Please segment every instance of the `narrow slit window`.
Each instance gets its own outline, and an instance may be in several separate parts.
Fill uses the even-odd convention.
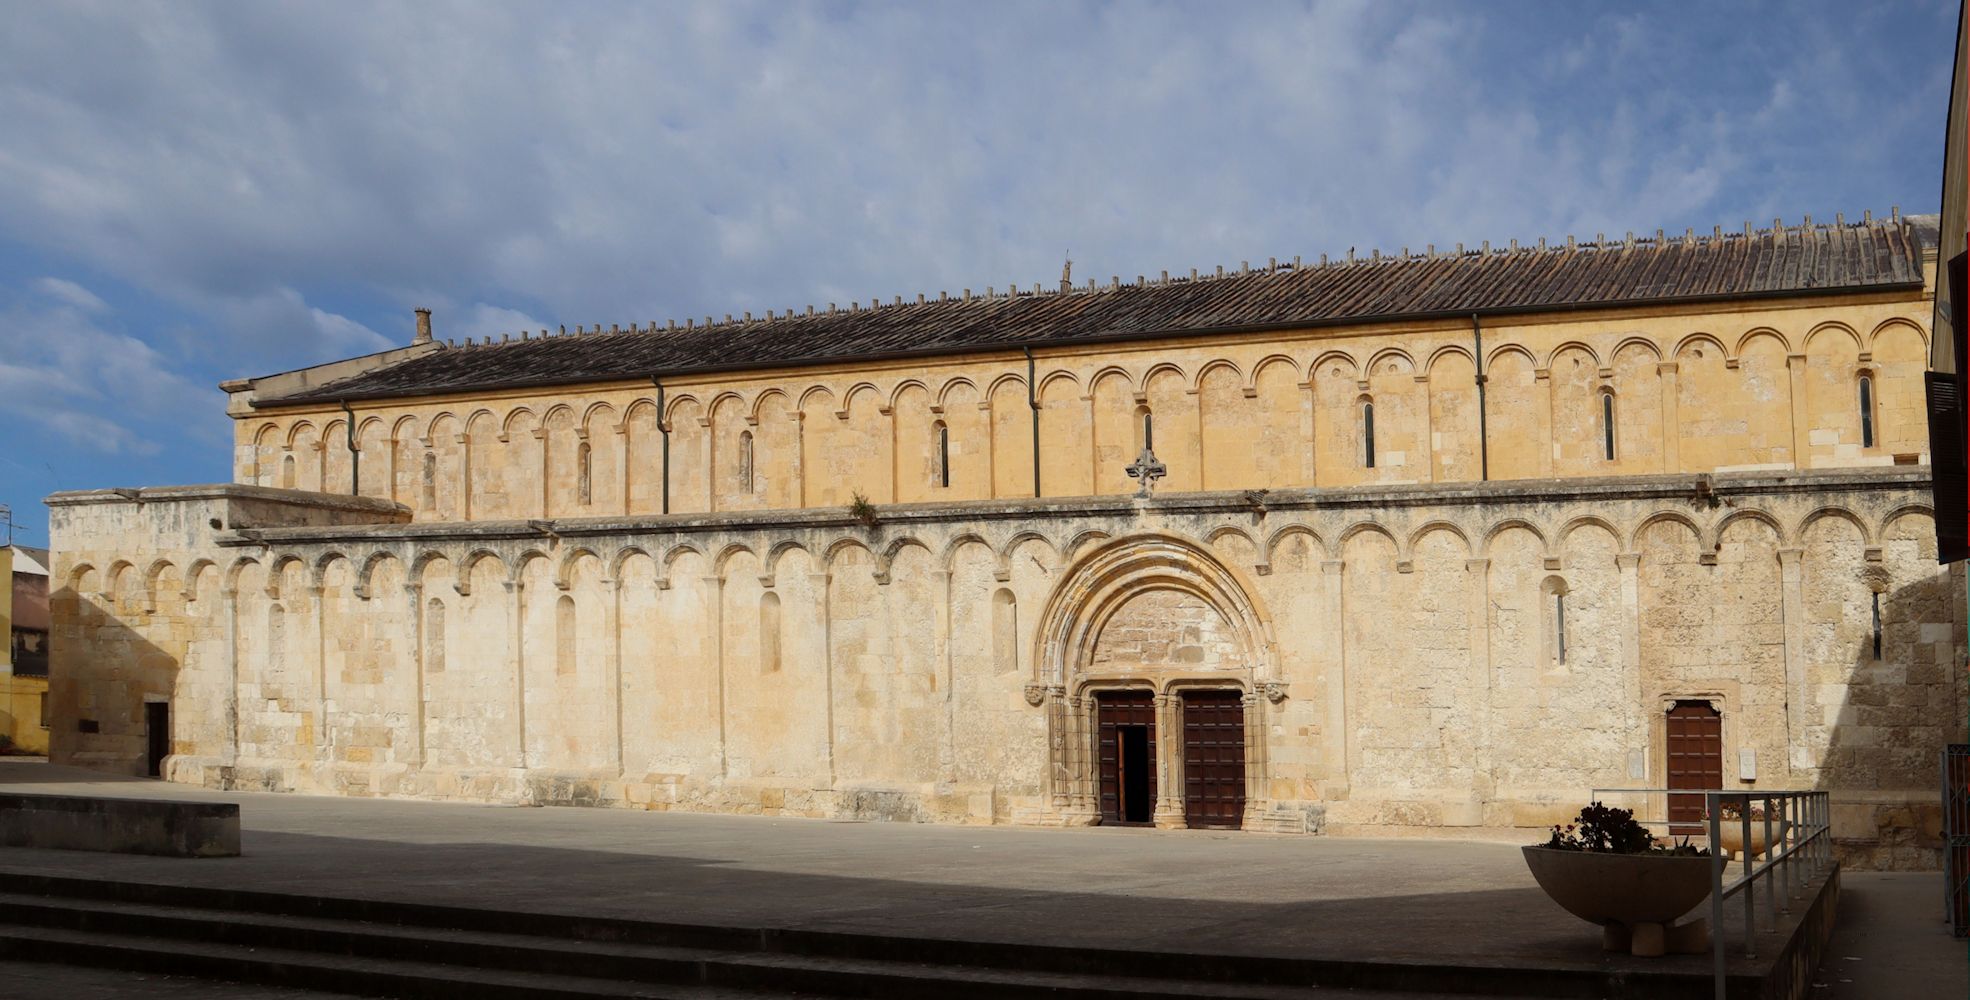
[[[1557,661],[1561,664],[1565,664],[1567,657],[1565,591],[1558,591],[1553,595],[1554,605],[1554,624]]]
[[[741,492],[752,493],[754,489],[754,440],[750,431],[741,431],[739,443],[739,475]]]
[[[1877,591],[1872,593],[1872,658],[1878,662],[1882,657],[1882,626],[1881,593]]]
[[[283,488],[292,489],[297,488],[297,464],[294,456],[288,455],[283,458],[281,465],[281,484]]]
[[[1603,411],[1604,456],[1607,461],[1614,461],[1616,457],[1615,407],[1612,393],[1602,393]]]
[[[947,488],[951,485],[950,472],[949,434],[948,426],[943,421],[938,421],[935,426],[938,468],[938,487]]]
[[[585,506],[592,503],[592,454],[590,445],[585,442],[579,445],[577,458],[578,472],[578,489],[579,503]]]
[[[1362,406],[1362,431],[1364,446],[1364,468],[1375,468],[1375,442],[1374,409],[1372,402],[1363,401]]]
[[[1139,410],[1141,427],[1141,449],[1153,451],[1153,413],[1145,407]]]
[[[1862,445],[1869,448],[1874,447],[1875,443],[1873,389],[1871,375],[1863,374],[1859,381],[1859,398]]]

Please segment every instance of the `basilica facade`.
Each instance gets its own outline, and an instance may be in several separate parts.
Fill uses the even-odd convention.
[[[1896,218],[1399,254],[922,296],[444,343],[424,312],[407,348],[225,386],[236,437],[233,483],[68,492],[53,496],[53,753],[59,760],[216,787],[966,823],[1200,826],[1300,832],[1494,832],[1562,822],[1600,788],[1831,789],[1842,851],[1863,865],[1936,864],[1936,753],[1965,728],[1963,582],[1935,562],[1923,389],[1936,266],[1933,218]],[[1689,823],[1689,800],[1669,796],[1664,819]]]

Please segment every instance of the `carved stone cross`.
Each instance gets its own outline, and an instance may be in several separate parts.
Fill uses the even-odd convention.
[[[1139,479],[1140,485],[1136,497],[1145,499],[1151,495],[1154,481],[1167,475],[1167,467],[1157,459],[1151,447],[1146,444],[1134,463],[1126,467],[1125,471],[1132,478]]]

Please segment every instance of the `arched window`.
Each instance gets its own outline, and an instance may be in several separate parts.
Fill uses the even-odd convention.
[[[1153,414],[1147,406],[1138,406],[1137,412],[1139,427],[1139,434],[1138,451],[1145,450],[1153,450]]]
[[[1361,430],[1363,443],[1364,468],[1375,468],[1375,440],[1374,409],[1372,401],[1364,399],[1361,404]]]
[[[1614,396],[1612,391],[1601,393],[1603,425],[1604,453],[1605,460],[1612,461],[1616,460],[1616,438]]]
[[[1876,661],[1882,660],[1882,629],[1883,623],[1881,605],[1881,591],[1873,591],[1872,596],[1872,658]]]
[[[290,453],[281,460],[281,487],[289,489],[297,488],[297,464],[294,456]]]
[[[270,666],[277,671],[285,667],[287,647],[284,608],[278,602],[269,606],[267,620],[267,655]]]
[[[994,666],[997,673],[1002,674],[1014,672],[1018,667],[1016,598],[1009,588],[1001,588],[994,593],[992,616]]]
[[[749,494],[754,492],[754,442],[752,433],[748,430],[741,432],[739,443],[738,473],[741,491]]]
[[[1549,576],[1541,585],[1542,599],[1545,605],[1548,656],[1551,662],[1562,665],[1567,662],[1567,640],[1566,599],[1568,587],[1564,579],[1558,576]]]
[[[1859,405],[1860,409],[1862,446],[1868,448],[1874,447],[1875,443],[1873,384],[1871,374],[1863,372],[1859,379]]]
[[[760,669],[762,673],[773,673],[781,670],[781,647],[780,602],[777,594],[769,591],[762,596],[760,608]]]
[[[578,479],[578,499],[580,504],[586,506],[592,503],[592,456],[591,447],[586,441],[579,445],[577,453]]]
[[[937,483],[940,488],[948,488],[950,484],[949,430],[945,422],[940,420],[935,423],[935,437],[937,460]]]
[[[440,599],[433,597],[427,601],[425,613],[425,635],[424,668],[427,673],[443,672],[446,667],[446,608]]]
[[[576,606],[571,595],[563,594],[558,600],[556,610],[556,674],[562,676],[572,676],[577,670],[577,646],[578,640]]]

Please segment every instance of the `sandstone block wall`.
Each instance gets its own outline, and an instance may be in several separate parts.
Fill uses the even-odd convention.
[[[1165,491],[1322,488],[1561,477],[1848,467],[1924,462],[1928,295],[1898,293],[1598,311],[1487,321],[1483,330],[1485,441],[1481,449],[1476,340],[1466,319],[1049,348],[1037,352],[1030,406],[1026,357],[1017,351],[853,366],[664,377],[664,394],[648,381],[355,403],[355,454],[339,405],[236,409],[236,482],[388,498],[411,507],[420,522],[840,507],[858,490],[879,504],[1034,497],[1036,421],[1039,493],[1051,498],[1132,493],[1125,468],[1141,450],[1146,421],[1168,473]],[[1364,412],[1373,407],[1373,464]]]
[[[142,767],[144,699],[172,703],[170,777],[224,787],[962,822],[1074,823],[1092,819],[1091,709],[1101,690],[1150,690],[1167,725],[1185,690],[1228,687],[1245,695],[1248,827],[1389,832],[1528,829],[1568,818],[1593,788],[1661,785],[1666,764],[1663,715],[1676,700],[1706,700],[1722,712],[1728,787],[1831,789],[1843,851],[1862,863],[1914,868],[1935,863],[1936,751],[1964,727],[1962,580],[1935,566],[1926,470],[1722,473],[1708,492],[1686,475],[1215,493],[883,506],[873,527],[831,510],[418,523],[389,503],[241,486],[57,495],[54,505],[57,759],[131,771]],[[1160,786],[1178,789],[1179,740],[1164,736]]]

